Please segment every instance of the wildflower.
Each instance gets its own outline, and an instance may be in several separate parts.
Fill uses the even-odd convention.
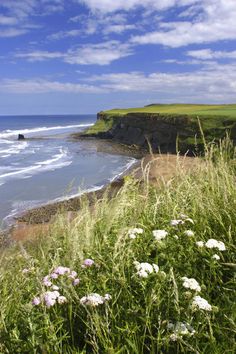
[[[94,260],[90,259],[85,259],[82,266],[84,268],[88,268],[94,265],[95,261],[94,263]]]
[[[167,236],[168,232],[164,230],[153,230],[153,232],[152,232],[154,237],[156,241],[159,241],[163,239]]]
[[[78,278],[77,278],[73,280],[73,285],[76,286],[80,283],[80,279]]]
[[[32,300],[32,304],[35,306],[38,306],[41,302],[41,301],[40,297],[36,297]]]
[[[30,269],[25,268],[22,270],[22,274],[26,274],[30,272]]]
[[[53,273],[49,276],[53,279],[57,279],[59,275],[57,273]]]
[[[48,287],[52,286],[52,282],[49,280],[49,276],[48,275],[44,277],[43,280],[43,285],[47,287]]]
[[[172,226],[176,226],[184,224],[184,221],[180,219],[174,219],[170,221],[170,225]]]
[[[173,331],[174,332],[173,335],[177,336],[177,338],[181,337],[185,335],[187,335],[191,336],[195,334],[195,331],[188,323],[184,322],[177,322],[176,324],[170,323],[169,323],[167,327],[168,329]]]
[[[94,307],[104,304],[105,300],[106,301],[105,297],[102,296],[96,293],[92,293],[88,295],[83,297],[80,299],[80,303],[83,305]],[[107,296],[109,295],[107,294],[106,294]]]
[[[104,300],[107,301],[111,300],[111,298],[112,298],[110,294],[105,294],[104,296]]]
[[[53,285],[52,288],[52,290],[57,291],[59,290],[59,287],[55,285]]]
[[[61,266],[58,266],[54,271],[53,273],[55,273],[59,275],[65,275],[66,273],[70,273],[70,268]]]
[[[159,266],[155,264],[152,264],[152,266],[154,270],[155,273],[158,273],[159,271]]]
[[[143,234],[144,230],[141,228],[134,228],[129,230],[129,234]]]
[[[130,229],[128,232],[129,238],[132,239],[136,239],[137,235],[142,234],[143,234],[144,230],[141,228],[132,228],[134,229]]]
[[[198,282],[193,278],[182,277],[183,282],[183,286],[188,289],[195,290],[193,291],[200,292],[201,290],[201,288]]]
[[[178,336],[175,334],[171,334],[170,336],[170,340],[173,341],[177,341],[178,340]]]
[[[201,309],[199,310],[212,311],[212,307],[208,302],[208,301],[203,298],[199,296],[195,296],[193,299],[192,307],[195,309],[196,308]]]
[[[177,240],[179,239],[178,235],[174,235],[173,238]]]
[[[198,241],[197,240],[196,245],[201,248],[204,247],[204,242],[202,241]]]
[[[59,304],[63,304],[67,302],[67,300],[65,296],[59,296],[57,299],[57,300]]]
[[[211,257],[215,260],[220,260],[220,259],[219,255],[215,254]]]
[[[159,270],[159,269],[158,265],[154,264],[144,263],[135,262],[135,264],[137,271],[137,275],[142,278],[147,278],[150,273],[156,272],[156,274]]]
[[[216,248],[221,251],[225,251],[226,249],[225,245],[222,241],[218,241],[214,239],[210,239],[206,242],[205,246],[210,249],[215,248]]]
[[[44,294],[44,300],[47,307],[49,308],[55,305],[56,301],[56,300],[60,295],[58,291],[49,291]]]
[[[189,237],[193,237],[194,236],[194,232],[191,230],[185,230],[184,233],[185,236]]]
[[[69,273],[69,278],[74,279],[77,277],[77,272],[73,271],[71,271],[70,275]]]

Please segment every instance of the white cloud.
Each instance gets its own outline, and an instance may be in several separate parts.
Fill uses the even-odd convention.
[[[200,0],[154,0],[156,1],[150,0],[112,0],[114,1],[108,0],[76,0],[79,2],[84,4],[88,7],[93,11],[98,11],[104,13],[114,12],[119,11],[127,11],[132,10],[138,8],[145,8],[149,10],[164,10],[176,5],[180,4],[182,6],[190,5],[198,2]]]
[[[7,38],[16,37],[24,34],[28,32],[26,29],[18,29],[14,28],[11,28],[7,29],[0,29],[0,38]]]
[[[69,93],[100,93],[105,91],[97,86],[83,84],[67,82],[66,83],[55,81],[49,81],[40,79],[30,80],[6,79],[0,81],[0,91],[5,93],[6,92],[11,93],[26,94],[28,93],[33,94],[37,94],[54,92]]]
[[[139,44],[160,44],[172,47],[178,47],[196,43],[204,43],[215,42],[221,40],[236,40],[236,28],[235,24],[236,12],[236,0],[199,0],[198,5],[202,12],[201,16],[196,18],[190,22],[191,21],[186,21],[162,23],[162,24],[158,30],[139,36],[132,37],[132,42]]]
[[[135,25],[127,24],[128,25],[122,24],[115,24],[113,25],[109,25],[106,27],[105,27],[103,32],[104,34],[115,33],[119,34],[125,32],[125,31],[129,31],[135,29],[136,27]]]
[[[189,51],[188,50],[187,55],[201,60],[223,59],[236,59],[236,50],[234,51],[213,51],[210,49],[204,49],[200,50],[195,50]]]
[[[50,59],[55,59],[64,58],[64,54],[60,52],[56,52],[40,51],[32,51],[34,52],[24,53],[19,53],[15,54],[15,57],[19,58],[23,58],[26,59],[31,62],[42,61],[44,61]]]
[[[54,33],[48,36],[47,39],[52,40],[57,40],[69,37],[77,37],[81,34],[81,30],[75,29],[71,30],[65,31],[60,31],[56,33]]]
[[[76,51],[72,50],[68,52],[65,58],[65,61],[71,64],[91,65],[92,64],[103,65],[107,65],[114,61],[127,56],[132,55],[132,51],[128,45],[121,43],[117,41],[110,41],[102,43],[96,44],[92,44],[85,45],[77,49]]]
[[[119,41],[109,41],[104,43],[92,44],[87,44],[76,49],[69,50],[65,53],[59,52],[37,51],[26,53],[18,53],[14,56],[18,58],[23,58],[31,62],[41,61],[53,59],[60,59],[67,63],[71,64],[90,65],[107,65],[114,61],[127,56],[132,55],[132,51],[128,45],[120,43]]]
[[[0,15],[0,25],[4,25],[8,26],[9,25],[14,25],[18,22],[17,21],[15,18],[7,16]]]
[[[135,92],[146,95],[149,93],[156,93],[158,101],[162,97],[168,97],[168,100],[174,100],[178,102],[235,102],[236,88],[236,64],[226,65],[219,65],[215,63],[211,63],[203,68],[193,72],[169,73],[166,72],[152,73],[148,75],[139,72],[106,74],[92,77],[86,81],[94,84],[99,84],[100,87],[111,92]]]

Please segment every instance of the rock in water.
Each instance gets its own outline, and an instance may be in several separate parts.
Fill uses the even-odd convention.
[[[23,134],[18,134],[18,140],[24,140],[25,138]]]

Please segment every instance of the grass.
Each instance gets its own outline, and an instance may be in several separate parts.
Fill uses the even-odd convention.
[[[145,353],[207,353],[211,354],[235,353],[236,347],[234,339],[236,330],[235,321],[235,245],[236,223],[235,215],[236,201],[235,178],[235,161],[236,151],[228,140],[216,147],[212,145],[208,149],[205,160],[194,173],[187,174],[179,169],[176,177],[158,187],[150,186],[148,181],[140,185],[130,177],[126,178],[126,183],[115,198],[108,200],[105,195],[103,200],[97,200],[93,208],[89,208],[85,197],[82,208],[74,222],[68,222],[64,217],[59,215],[49,232],[35,242],[16,245],[3,253],[1,259],[0,320],[0,353],[7,353]],[[32,299],[48,290],[41,280],[57,266],[65,266],[78,272],[81,284],[74,286],[66,274],[52,281],[54,285],[58,285],[60,293],[68,299],[66,303],[48,308],[42,303],[37,306],[32,306]],[[182,279],[184,276],[196,279],[201,287],[200,295],[212,305],[211,312],[192,308],[193,298],[197,293],[193,290],[184,288]],[[111,294],[111,300],[96,307],[82,305],[79,300],[90,293]],[[159,264],[159,272],[150,274],[147,278],[138,277],[135,261]],[[205,241],[213,238],[225,243],[226,251],[197,246],[196,241]],[[168,234],[162,241],[155,241],[152,231],[157,229],[167,230]],[[170,225],[170,220],[184,218],[183,213],[192,219],[176,227]],[[144,232],[132,240],[129,235],[129,230],[135,227],[142,228]],[[88,258],[93,259],[95,264],[87,268],[82,267],[83,261]],[[195,236],[185,236],[185,231],[191,229]],[[214,253],[220,256],[219,261],[213,258]],[[180,326],[178,322],[185,323],[184,329]]]
[[[133,112],[152,113],[175,114],[183,114],[203,116],[207,116],[212,115],[230,117],[236,120],[236,104],[224,105],[206,105],[198,104],[200,105],[192,104],[172,104],[166,105],[153,105],[137,108],[119,109],[115,109],[104,111],[104,113],[109,114],[115,114],[122,115]]]

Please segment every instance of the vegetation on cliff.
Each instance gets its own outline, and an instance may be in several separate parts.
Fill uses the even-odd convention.
[[[202,129],[207,142],[218,141],[229,134],[232,140],[236,141],[236,105],[187,105],[176,104],[174,105],[152,105],[141,108],[117,109],[103,111],[98,114],[98,119],[94,126],[88,129],[83,135],[104,138],[109,138],[127,144],[136,145],[142,148],[149,148],[151,146],[154,151],[171,152],[179,151],[184,153],[189,150],[194,153],[203,150]],[[199,127],[200,122],[201,130]]]
[[[147,182],[139,186],[130,176],[115,198],[110,200],[105,196],[91,208],[85,200],[76,219],[72,223],[60,215],[47,233],[34,243],[25,243],[6,250],[1,259],[0,311],[1,315],[0,334],[0,353],[196,353],[234,353],[236,349],[234,338],[236,329],[235,322],[235,239],[236,229],[235,150],[230,142],[226,141],[218,147],[213,145],[207,149],[205,161],[191,174],[179,170],[175,178],[157,187],[152,186]]]

